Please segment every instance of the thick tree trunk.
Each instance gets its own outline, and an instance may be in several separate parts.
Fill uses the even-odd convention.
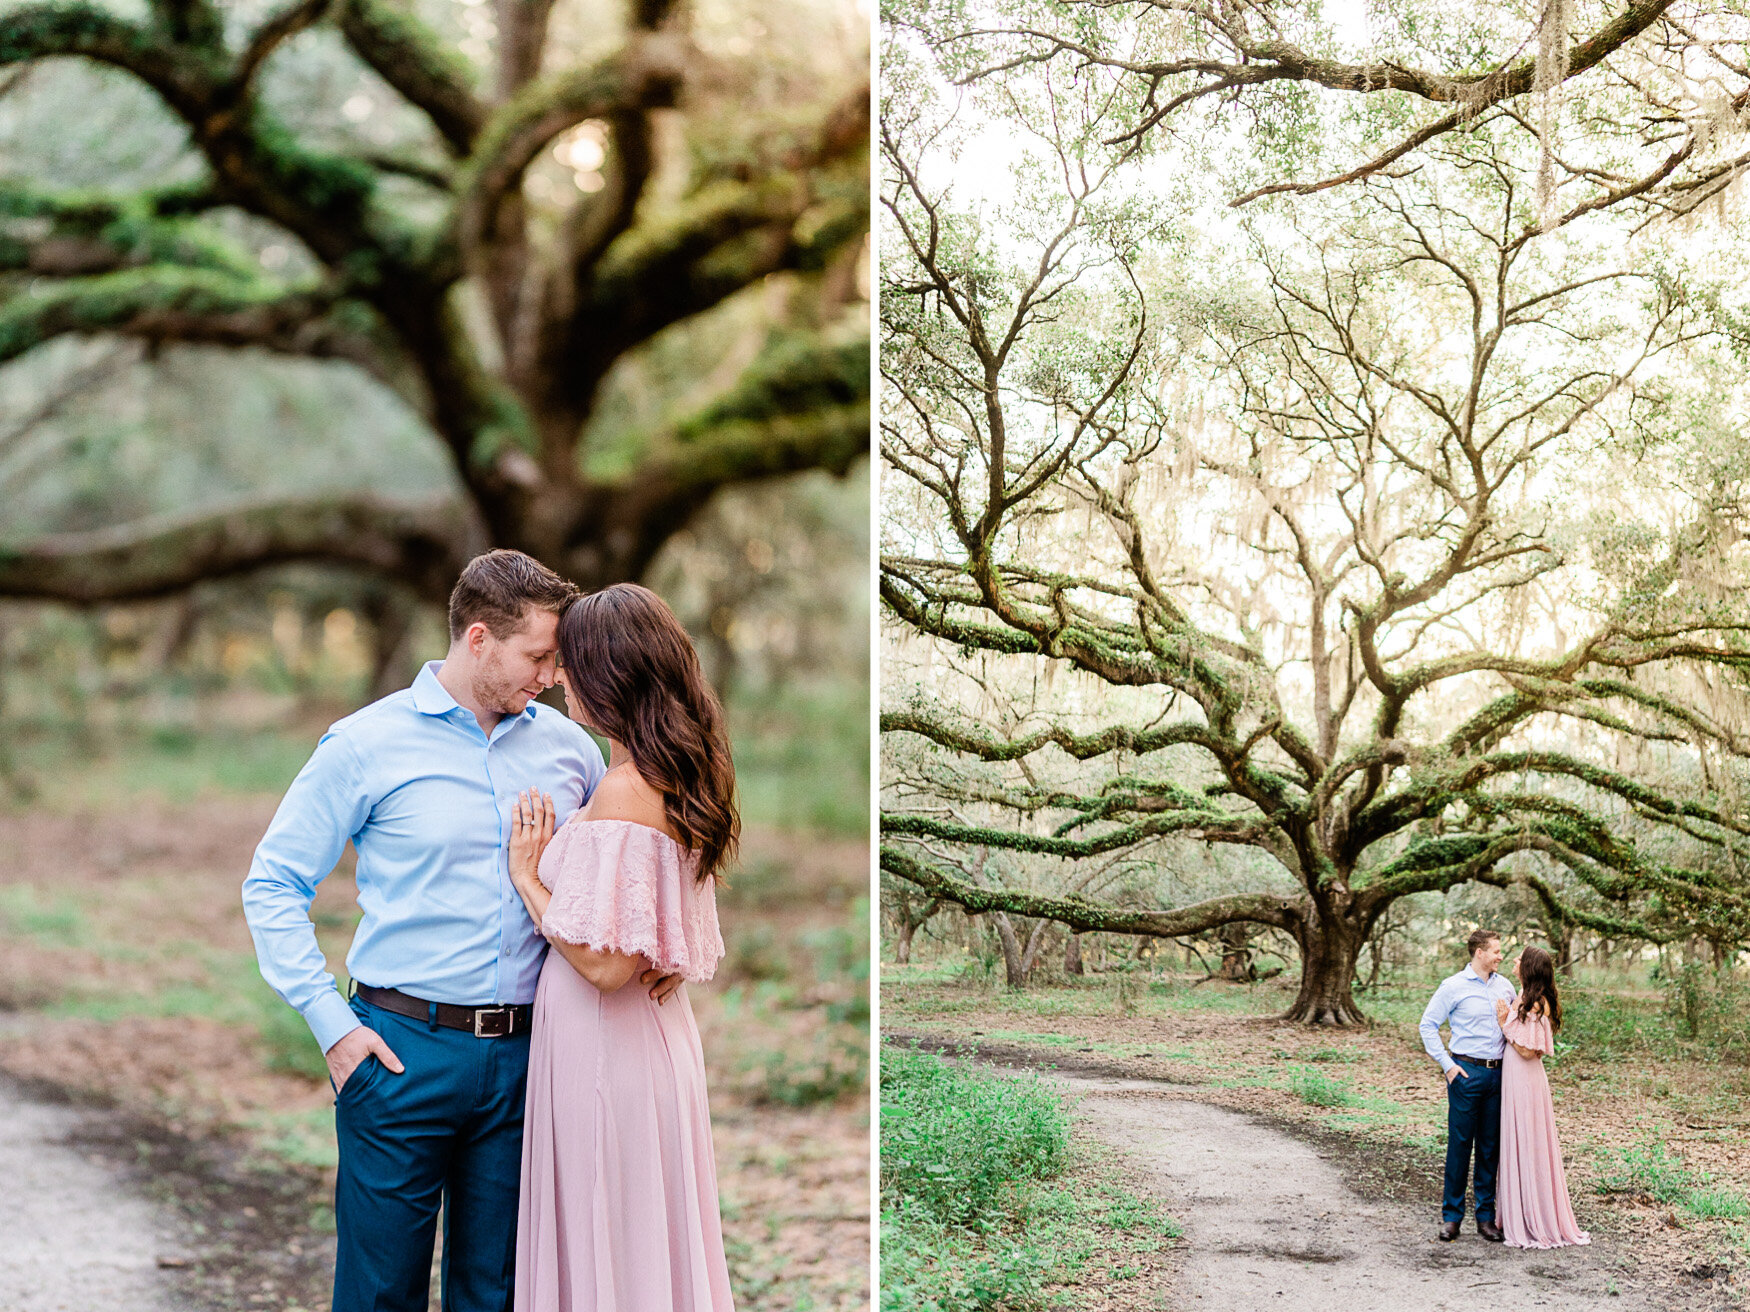
[[[1066,940],[1064,968],[1066,974],[1080,976],[1085,974],[1079,933],[1070,933]]]
[[[1310,918],[1296,933],[1302,956],[1302,977],[1298,996],[1284,1018],[1311,1024],[1347,1025],[1365,1023],[1367,1019],[1353,1000],[1353,982],[1364,937],[1359,927],[1338,916]]]

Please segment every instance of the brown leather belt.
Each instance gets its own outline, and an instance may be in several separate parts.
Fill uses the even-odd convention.
[[[357,994],[370,1004],[400,1015],[419,1020],[429,1020],[433,1005],[436,1009],[435,1022],[441,1027],[471,1032],[477,1037],[502,1037],[528,1033],[532,1023],[532,1004],[515,1004],[475,1007],[429,1002],[393,989],[378,988],[354,982]]]
[[[1454,1052],[1450,1054],[1456,1059],[1487,1068],[1495,1068],[1501,1066],[1503,1059],[1487,1059]]]

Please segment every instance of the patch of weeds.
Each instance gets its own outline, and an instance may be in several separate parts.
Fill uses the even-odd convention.
[[[1035,1079],[1007,1079],[956,1066],[916,1049],[894,1049],[883,1060],[881,1080],[881,1182],[884,1195],[924,1209],[944,1224],[969,1224],[997,1212],[1005,1189],[1016,1180],[1048,1178],[1062,1170],[1068,1150],[1069,1118],[1061,1100]]]
[[[1122,1279],[1135,1274],[1128,1257],[1155,1250],[1181,1233],[1178,1224],[1124,1188],[1111,1171],[1067,1173],[1071,1165],[1068,1115],[1061,1099],[1033,1079],[1005,1077],[910,1049],[891,1049],[882,1062],[881,1224],[882,1230],[881,1312],[1024,1312],[1067,1304],[1051,1287],[1074,1285],[1099,1255],[1110,1252]]]
[[[1736,1220],[1750,1219],[1750,1202],[1740,1195],[1729,1190],[1717,1188],[1698,1188],[1690,1191],[1684,1202],[1686,1209],[1694,1215],[1707,1219]]]
[[[759,1100],[794,1107],[802,1107],[835,1100],[863,1090],[868,1082],[868,1061],[866,1048],[859,1044],[841,1041],[828,1045],[828,1051],[806,1053],[798,1057],[788,1050],[767,1053],[763,1063],[764,1077],[756,1096]]]
[[[74,947],[83,944],[89,935],[83,911],[76,901],[64,896],[49,901],[30,884],[0,886],[0,918],[9,932],[32,939],[47,946]]]
[[[1657,1136],[1649,1135],[1638,1143],[1622,1149],[1606,1148],[1600,1150],[1600,1166],[1596,1187],[1600,1192],[1643,1195],[1681,1209],[1698,1218],[1735,1221],[1750,1218],[1750,1201],[1731,1190],[1715,1185],[1712,1173],[1691,1171]]]
[[[268,1070],[302,1077],[314,1081],[327,1080],[329,1072],[323,1054],[302,1016],[264,986],[267,996],[261,999],[261,1011],[256,1027],[262,1046],[264,1064]]]
[[[245,1124],[253,1134],[256,1146],[261,1151],[290,1165],[328,1169],[333,1168],[338,1160],[332,1108],[322,1107],[300,1111],[263,1113],[249,1119]]]
[[[881,1312],[961,1312],[968,1309],[1027,1308],[1037,1306],[1050,1263],[1049,1255],[1013,1241],[995,1229],[982,1233],[942,1222],[919,1204],[881,1208]]]
[[[1356,1105],[1359,1100],[1347,1083],[1334,1079],[1322,1072],[1307,1066],[1297,1066],[1290,1069],[1287,1082],[1289,1090],[1310,1105],[1322,1107],[1347,1107]]]
[[[789,962],[776,933],[770,925],[754,921],[730,935],[723,972],[726,977],[760,982],[784,980],[790,973]]]
[[[777,1270],[760,1269],[756,1264],[758,1255],[751,1244],[732,1235],[724,1234],[724,1244],[733,1298],[736,1305],[744,1307],[762,1306],[767,1295],[778,1286],[782,1277]]]

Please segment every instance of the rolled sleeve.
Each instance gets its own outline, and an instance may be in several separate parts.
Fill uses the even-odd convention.
[[[1435,993],[1427,1005],[1418,1026],[1424,1047],[1428,1054],[1440,1067],[1443,1072],[1449,1072],[1456,1064],[1441,1041],[1439,1033],[1440,1026],[1450,1018],[1451,1003],[1447,987],[1443,984]]]
[[[257,849],[242,887],[242,900],[262,976],[277,993],[303,1017],[324,1052],[359,1024],[328,970],[309,913],[318,885],[333,869],[350,837],[360,829],[371,810],[358,759],[344,735],[327,734],[288,790]]]

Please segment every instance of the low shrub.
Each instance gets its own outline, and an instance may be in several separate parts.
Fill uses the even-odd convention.
[[[1300,1066],[1291,1068],[1288,1080],[1290,1090],[1310,1105],[1324,1107],[1342,1107],[1355,1105],[1359,1099],[1345,1082],[1335,1079],[1312,1067]]]
[[[884,1196],[906,1205],[922,1204],[937,1220],[967,1224],[996,1212],[1000,1193],[1012,1182],[1048,1178],[1063,1168],[1068,1148],[1069,1118],[1060,1099],[1033,1079],[1020,1080],[997,1077],[954,1066],[933,1055],[913,1050],[895,1050],[882,1063],[881,1177]]]

